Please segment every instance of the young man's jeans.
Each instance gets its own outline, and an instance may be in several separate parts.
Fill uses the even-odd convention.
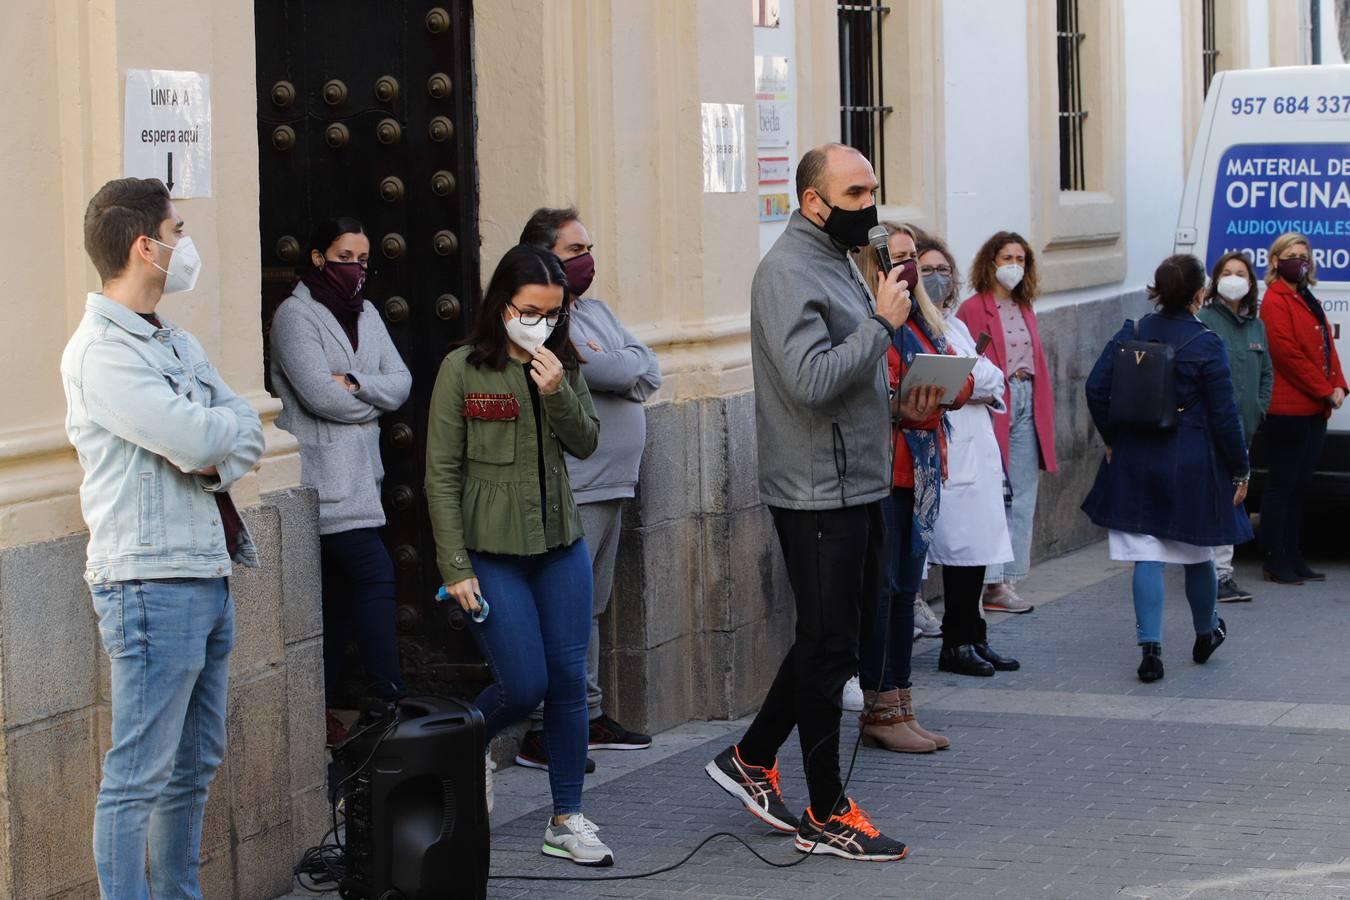
[[[859,634],[872,630],[880,588],[884,551],[884,528],[879,501],[861,506],[816,511],[794,510],[770,507],[796,605],[795,641],[785,656],[759,712],[738,745],[742,760],[752,765],[773,766],[778,750],[796,725],[801,746],[812,811],[821,821],[832,813],[843,789],[840,776],[839,741],[843,686],[857,670]]]
[[[482,624],[471,622],[471,629],[496,680],[474,701],[485,717],[487,740],[522,718],[544,700],[544,736],[549,758],[549,776],[555,816],[581,812],[581,798],[589,731],[586,702],[586,658],[592,618],[592,571],[585,539],[529,557],[470,552],[470,560],[490,612]]]
[[[910,687],[912,660],[914,617],[914,601],[921,585],[927,546],[917,553],[912,543],[915,494],[912,488],[896,488],[881,504],[885,530],[885,575],[881,580],[874,627],[861,633],[859,679],[863,690],[876,691]]]
[[[1137,643],[1162,642],[1162,617],[1164,601],[1163,563],[1155,561],[1139,561],[1134,564],[1133,583],[1133,598],[1136,615]],[[1185,565],[1185,593],[1192,612],[1194,631],[1198,634],[1207,634],[1217,627],[1218,621],[1216,609],[1217,581],[1213,561]]]
[[[593,575],[593,595],[591,629],[586,662],[588,719],[593,722],[602,715],[603,694],[599,684],[599,665],[600,647],[599,620],[608,607],[612,593],[617,555],[621,533],[623,499],[577,504],[589,552]],[[542,704],[530,713],[529,726],[531,730],[541,730],[543,725],[544,712]]]
[[[1030,379],[1010,379],[1009,402],[1010,431],[1007,475],[1012,494],[1012,501],[1005,514],[1015,560],[1002,564],[993,564],[986,567],[985,584],[1014,583],[1027,576],[1030,566],[1030,552],[1040,476],[1040,453],[1033,408],[1034,381]]]
[[[94,822],[94,852],[102,896],[116,900],[147,899],[146,854],[149,848],[150,881],[155,898],[201,898],[198,876],[203,813],[209,786],[225,750],[229,655],[233,644],[235,613],[226,578],[114,582],[91,586],[102,644],[111,661],[112,746],[105,758]]]

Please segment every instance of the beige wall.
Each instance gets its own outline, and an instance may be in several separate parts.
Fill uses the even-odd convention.
[[[98,279],[83,251],[82,216],[89,197],[103,182],[122,175],[122,118],[125,72],[132,68],[188,69],[211,75],[215,198],[177,202],[206,264],[196,291],[164,300],[161,311],[196,334],[233,388],[251,399],[270,423],[279,407],[263,390],[259,311],[258,194],[252,7],[248,0],[185,3],[178,0],[15,0],[0,48],[0,72],[7,84],[24,86],[8,94],[10,121],[26,123],[0,137],[0,209],[25,211],[0,220],[0,237],[12,250],[7,304],[0,305],[0,329],[7,353],[0,355],[0,377],[8,392],[0,424],[0,547],[72,533],[82,528],[76,497],[80,473],[61,426],[65,406],[57,367],[63,345],[82,315],[86,291],[98,288]],[[245,504],[255,502],[259,491],[296,483],[299,470],[288,435],[268,427],[269,456],[258,477],[247,478],[235,492]]]

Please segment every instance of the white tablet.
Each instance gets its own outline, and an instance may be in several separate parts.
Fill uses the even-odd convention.
[[[904,397],[915,387],[933,385],[944,389],[942,405],[947,406],[954,402],[974,368],[977,358],[973,357],[931,354],[916,354],[912,363],[904,376],[900,389],[900,396]]]

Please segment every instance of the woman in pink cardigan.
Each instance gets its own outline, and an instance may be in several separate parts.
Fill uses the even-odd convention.
[[[1014,613],[1029,613],[1034,608],[1015,593],[1012,585],[1027,575],[1040,471],[1055,472],[1054,403],[1051,374],[1043,350],[1032,305],[1037,295],[1037,276],[1034,253],[1026,240],[1015,232],[1001,231],[988,239],[976,255],[970,271],[976,294],[965,300],[957,313],[973,335],[988,334],[992,338],[985,355],[1005,372],[1006,382],[1004,402],[1009,414],[993,417],[1011,495],[1006,514],[1014,555],[1012,563],[988,566],[985,574],[984,609]]]

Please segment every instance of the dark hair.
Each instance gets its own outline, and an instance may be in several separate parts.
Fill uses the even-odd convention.
[[[313,268],[312,254],[316,251],[324,257],[328,248],[344,234],[366,234],[361,221],[349,216],[337,216],[319,222],[311,232],[308,246],[300,268]]]
[[[159,240],[161,223],[169,216],[170,192],[159,179],[122,178],[108,182],[90,199],[84,219],[84,245],[87,253],[104,283],[122,274],[126,268],[132,245],[143,235]]]
[[[796,191],[799,204],[803,201],[805,190],[813,187],[819,195],[828,202],[825,190],[829,154],[835,150],[846,149],[853,149],[842,143],[828,143],[808,150],[802,157],[797,166],[796,173]]]
[[[1188,311],[1196,295],[1205,285],[1205,271],[1200,259],[1188,254],[1179,254],[1168,257],[1160,264],[1155,272],[1153,283],[1148,286],[1148,295],[1164,313],[1178,313]]]
[[[936,251],[944,257],[952,270],[952,295],[953,301],[959,299],[959,289],[961,282],[961,274],[957,263],[950,249],[942,239],[930,233],[920,231],[916,228],[916,256],[921,257],[927,252]],[[934,300],[935,305],[940,301]]]
[[[971,286],[978,293],[991,293],[996,283],[997,255],[1004,245],[1012,243],[1022,245],[1026,258],[1023,279],[1010,293],[1013,300],[1021,306],[1029,307],[1038,296],[1038,277],[1034,253],[1029,242],[1018,233],[1011,231],[1000,231],[991,236],[978,251],[971,265]]]
[[[496,267],[483,298],[473,325],[460,346],[472,346],[468,359],[469,364],[501,371],[511,359],[508,350],[509,341],[503,319],[505,309],[521,288],[528,285],[561,286],[564,294],[562,310],[569,311],[572,301],[561,262],[550,250],[522,243],[508,250]],[[544,343],[568,370],[577,370],[581,361],[570,339],[569,326],[570,316],[565,316]]]
[[[573,205],[566,208],[539,208],[532,214],[522,230],[519,240],[520,244],[533,246],[552,251],[557,242],[560,231],[567,223],[581,219],[578,211]]]
[[[1249,284],[1249,291],[1240,302],[1239,313],[1248,316],[1256,316],[1258,295],[1256,278],[1252,261],[1243,251],[1232,251],[1220,257],[1213,267],[1210,281],[1205,293],[1204,301],[1207,305],[1222,301],[1218,293],[1217,286],[1220,274],[1229,262],[1237,260],[1244,264]]]

